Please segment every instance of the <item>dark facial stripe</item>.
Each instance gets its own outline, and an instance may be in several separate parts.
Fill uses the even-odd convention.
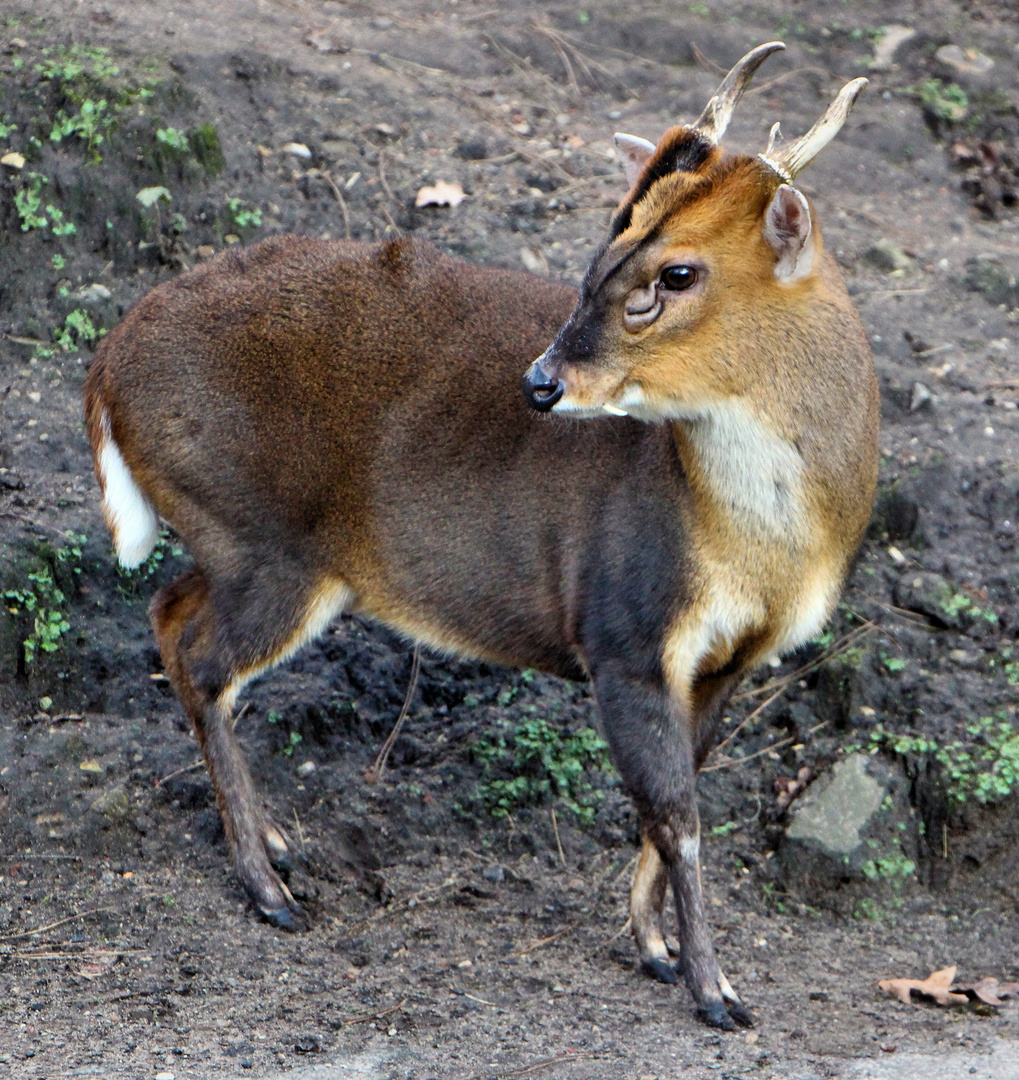
[[[628,227],[632,219],[633,207],[645,197],[653,184],[664,177],[677,172],[695,173],[700,170],[710,156],[713,145],[693,128],[678,128],[671,137],[658,148],[646,167],[631,197],[615,216],[610,227],[610,238],[617,236]]]

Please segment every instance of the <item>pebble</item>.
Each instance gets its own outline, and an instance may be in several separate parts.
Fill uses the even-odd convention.
[[[112,291],[107,287],[99,283],[91,283],[78,290],[77,294],[78,298],[87,303],[96,303],[112,298]]]
[[[959,72],[965,74],[981,75],[986,73],[994,67],[994,61],[989,56],[975,49],[964,49],[958,45],[950,44],[939,48],[935,54],[936,59]]]
[[[311,760],[307,760],[297,767],[296,771],[299,777],[305,777],[316,771],[317,766],[315,762]]]

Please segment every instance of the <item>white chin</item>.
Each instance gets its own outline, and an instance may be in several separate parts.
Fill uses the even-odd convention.
[[[625,415],[624,411],[602,406],[592,406],[578,405],[564,398],[553,406],[552,412],[578,419],[589,419],[603,417],[610,415]]]

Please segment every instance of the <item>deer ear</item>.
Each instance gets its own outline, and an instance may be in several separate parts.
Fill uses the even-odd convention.
[[[779,281],[791,283],[806,277],[813,270],[816,249],[809,206],[804,196],[792,186],[785,184],[778,187],[765,215],[764,237],[776,256],[775,276]]]
[[[624,172],[627,184],[632,188],[641,174],[645,166],[655,150],[655,145],[638,137],[622,133],[616,133],[614,137],[615,144],[622,157]]]

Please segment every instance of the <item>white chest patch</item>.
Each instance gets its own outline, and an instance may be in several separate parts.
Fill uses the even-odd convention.
[[[721,506],[729,511],[735,520],[743,519],[749,525],[756,524],[795,547],[808,538],[802,511],[804,461],[794,445],[773,432],[746,407],[736,400],[707,405],[686,416],[686,428],[702,477]]]

